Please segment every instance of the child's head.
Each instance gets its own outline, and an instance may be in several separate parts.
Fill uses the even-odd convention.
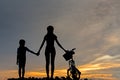
[[[23,39],[22,38],[19,42],[20,46],[24,46],[25,44],[25,40]]]
[[[54,29],[53,26],[49,25],[47,28],[48,33],[53,33]]]

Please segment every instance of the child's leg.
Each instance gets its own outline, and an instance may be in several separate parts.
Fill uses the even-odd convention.
[[[19,78],[21,78],[21,67],[19,65],[18,75],[19,73]]]
[[[22,67],[22,78],[24,78],[25,71],[25,67]]]

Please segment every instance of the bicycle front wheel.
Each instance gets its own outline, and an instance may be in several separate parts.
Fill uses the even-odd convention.
[[[73,80],[79,80],[80,78],[80,73],[77,69],[73,71],[70,69],[68,69],[67,72],[67,76]]]

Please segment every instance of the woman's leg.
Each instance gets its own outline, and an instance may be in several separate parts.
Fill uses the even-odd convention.
[[[53,78],[54,72],[54,68],[55,66],[54,65],[56,52],[54,48],[53,51],[51,53],[51,78]]]
[[[49,77],[49,68],[50,60],[50,56],[48,50],[45,50],[45,54],[46,64],[46,72],[48,79]]]

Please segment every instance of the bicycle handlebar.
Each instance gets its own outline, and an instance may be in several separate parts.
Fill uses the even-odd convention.
[[[73,48],[72,51],[73,51],[77,48]]]

